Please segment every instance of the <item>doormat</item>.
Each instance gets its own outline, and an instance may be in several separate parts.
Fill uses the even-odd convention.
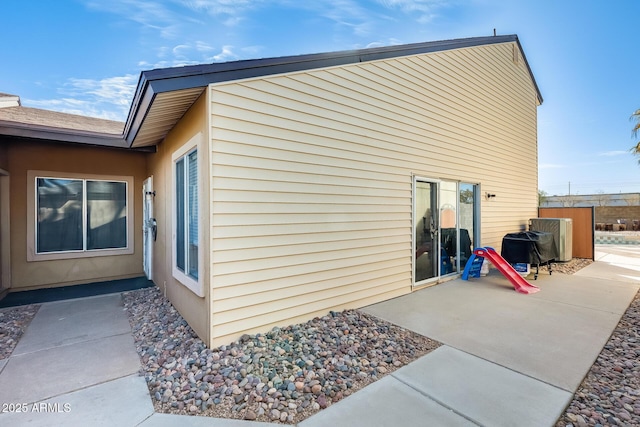
[[[154,283],[143,276],[135,278],[98,282],[69,286],[25,291],[11,292],[6,295],[0,302],[0,308],[12,307],[17,306],[87,297],[115,293],[140,289],[154,286]]]

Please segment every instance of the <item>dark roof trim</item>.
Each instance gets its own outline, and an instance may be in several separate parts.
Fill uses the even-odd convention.
[[[542,104],[544,100],[543,99],[542,95],[530,66],[518,37],[514,35],[515,41],[516,42],[521,54],[530,76],[532,82],[536,91],[537,96],[539,104]]]
[[[135,95],[130,108],[129,114],[127,118],[123,132],[123,138],[127,145],[131,147],[153,103],[156,93],[148,88],[148,82],[145,78],[144,72],[142,72],[140,76]]]
[[[213,83],[287,73],[399,57],[471,47],[503,43],[516,42],[524,60],[537,93],[540,104],[543,100],[519,41],[517,35],[504,35],[429,42],[325,53],[247,60],[150,70],[142,72],[138,84],[124,130],[124,138],[131,147],[157,94],[167,92],[206,86]]]
[[[0,120],[0,137],[10,137],[25,138],[35,140],[62,142],[116,148],[131,149],[121,135],[110,135],[98,132],[85,131],[74,129],[66,129],[39,125],[19,123],[12,121]],[[139,151],[155,151],[155,147],[147,147]]]

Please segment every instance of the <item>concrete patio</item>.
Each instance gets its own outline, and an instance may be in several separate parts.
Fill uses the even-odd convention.
[[[640,287],[640,248],[625,246],[598,246],[595,263],[572,275],[540,275],[536,283],[543,291],[530,295],[517,294],[504,277],[496,273],[466,282],[459,279],[365,308],[366,312],[420,333],[443,343],[441,347],[300,423],[301,427],[324,426],[457,425],[506,426],[551,426],[561,414]],[[95,425],[150,426],[188,425],[201,426],[261,426],[265,423],[170,415],[155,413],[144,379],[137,374],[140,364],[119,294],[43,304],[10,358],[0,362],[0,403],[27,404],[28,413],[1,413],[1,425]],[[32,412],[33,403],[46,403],[53,412]]]

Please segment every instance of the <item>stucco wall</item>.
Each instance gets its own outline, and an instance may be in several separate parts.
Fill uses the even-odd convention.
[[[25,290],[37,288],[51,287],[139,276],[143,274],[142,269],[141,213],[142,209],[141,187],[145,175],[146,161],[144,154],[121,150],[67,144],[26,142],[8,144],[7,153],[7,168],[10,180],[10,191],[11,291]],[[130,176],[134,177],[134,186],[128,190],[134,193],[133,217],[134,221],[134,253],[125,255],[89,257],[83,258],[27,262],[27,217],[27,197],[36,197],[28,191],[27,174],[28,170],[33,170],[93,175]]]
[[[6,172],[8,168],[8,143],[4,141],[0,141],[0,169],[3,169],[0,172],[0,293],[7,290],[11,287],[10,272],[10,257],[11,251],[9,235],[10,225],[10,213],[9,209],[10,203],[10,197],[9,185],[10,179]]]
[[[0,141],[0,169],[2,169],[7,170],[8,166],[8,147],[9,143],[4,141]]]
[[[205,255],[205,263],[202,278],[205,293],[204,297],[199,297],[172,276],[172,255],[171,251],[173,234],[172,227],[172,154],[198,134],[202,134],[203,145],[198,149],[198,155],[203,157],[201,164],[205,166],[200,172],[203,185],[203,199],[200,204],[202,211],[200,226],[203,232],[208,235],[208,201],[209,170],[207,166],[208,152],[206,110],[206,94],[203,94],[170,132],[164,141],[158,145],[157,152],[148,156],[148,175],[153,177],[153,183],[156,194],[154,198],[154,215],[157,221],[157,238],[153,245],[153,281],[166,295],[172,303],[195,331],[204,341],[208,343],[209,331],[209,278],[208,257],[209,245],[206,239],[201,249]]]

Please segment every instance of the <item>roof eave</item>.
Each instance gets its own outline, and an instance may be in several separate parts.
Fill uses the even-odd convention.
[[[0,136],[23,138],[34,140],[38,140],[80,144],[116,148],[130,148],[122,135],[108,134],[97,132],[84,131],[73,129],[67,129],[38,125],[21,123],[10,121],[0,120]]]
[[[144,71],[142,71],[138,83],[125,125],[122,136],[128,147],[132,147],[139,130],[152,105],[155,96]]]
[[[538,103],[539,106],[543,103],[543,99],[542,95],[530,66],[523,49],[521,44],[517,36],[514,36],[516,42],[528,71],[532,82],[536,91]]]
[[[515,42],[519,48],[536,91],[538,102],[542,105],[543,99],[517,35],[503,35],[418,43],[347,51],[247,60],[150,70],[142,71],[125,126],[123,137],[129,147],[134,146],[136,138],[153,105],[156,95],[162,93],[187,89],[204,88],[211,84],[228,81],[343,65],[442,51],[494,44]]]

